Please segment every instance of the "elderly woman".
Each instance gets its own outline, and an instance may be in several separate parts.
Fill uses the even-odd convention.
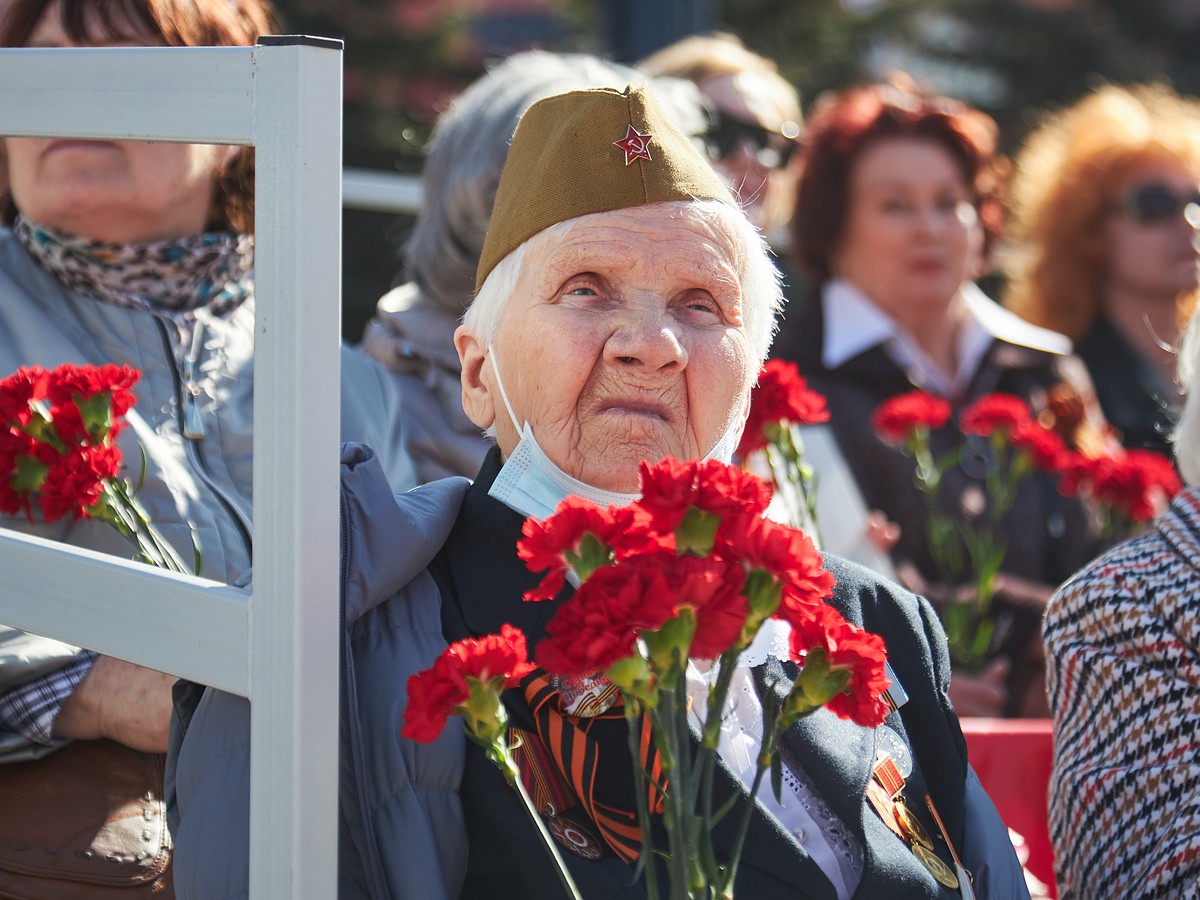
[[[1177,465],[1187,485],[1149,529],[1091,563],[1060,589],[1049,604],[1044,625],[1048,688],[1055,726],[1054,760],[1049,801],[1050,822],[1060,894],[1064,898],[1193,896],[1200,881],[1200,758],[1197,754],[1197,730],[1200,726],[1200,491],[1200,319],[1194,316],[1179,351],[1179,380],[1188,395],[1173,437]]]
[[[495,445],[474,482],[450,478],[393,497],[368,448],[347,447],[343,462],[346,659],[341,778],[340,897],[541,897],[556,889],[553,865],[515,793],[456,724],[427,746],[400,736],[408,675],[430,664],[448,642],[515,623],[536,641],[565,595],[541,605],[521,602],[536,581],[514,550],[526,515],[545,516],[569,493],[612,504],[631,500],[641,460],[729,458],[745,420],[749,391],[769,345],[779,294],[777,276],[757,233],[696,149],[670,125],[644,89],[575,91],[531,105],[513,138],[478,270],[479,293],[456,337],[466,413],[478,427],[494,430]],[[863,798],[872,763],[886,740],[913,760],[910,807],[932,833],[937,829],[918,797],[932,794],[954,845],[986,896],[1025,896],[1012,848],[990,802],[969,773],[959,727],[944,692],[949,677],[945,643],[926,603],[849,565],[829,560],[840,584],[834,602],[848,617],[882,633],[908,699],[878,732],[817,715],[789,737],[788,784],[781,801],[758,807],[737,888],[745,897],[962,896],[939,883],[933,871],[965,887],[945,844],[924,863]],[[178,814],[176,888],[185,897],[236,896],[246,884],[248,710],[245,701],[210,690],[190,698],[186,733],[173,736]],[[608,844],[581,804],[541,810],[558,822],[572,873],[585,897],[643,897],[623,848]],[[553,774],[591,809],[630,810],[632,777],[623,716],[595,722],[599,766],[593,779],[571,765]],[[513,718],[528,724],[533,715],[521,689],[505,695]],[[561,733],[590,724],[559,708]]]
[[[406,281],[382,297],[363,337],[363,350],[393,371],[401,394],[405,441],[421,483],[450,475],[474,476],[491,444],[462,410],[459,361],[452,336],[473,296],[474,280],[508,146],[521,114],[536,100],[571,89],[606,86],[623,87],[637,74],[627,67],[584,54],[557,54],[535,50],[509,56],[466,89],[437,120],[421,175],[422,204],[404,251]],[[674,123],[687,134],[700,134],[707,124],[698,91],[687,81],[658,77],[652,88]]]
[[[773,352],[796,362],[813,387],[827,396],[831,415],[822,458],[810,460],[820,474],[816,507],[828,549],[868,561],[879,549],[914,588],[942,581],[927,539],[927,505],[914,483],[914,461],[877,437],[871,426],[872,411],[889,398],[918,388],[947,399],[955,413],[983,394],[1006,391],[1044,409],[1051,391],[1066,391],[1078,399],[1091,393],[1084,371],[1063,337],[1030,326],[994,304],[974,286],[984,235],[980,215],[996,133],[992,120],[960,103],[894,85],[870,85],[821,98],[809,120],[806,152],[794,222],[794,251],[819,285],[819,299],[783,333]],[[1038,625],[1043,604],[1054,587],[1091,556],[1095,547],[1081,503],[1061,497],[1047,477],[1034,474],[1022,482],[1013,506],[998,528],[1008,548],[1000,578],[999,633],[1009,635],[984,678],[955,678],[955,704],[963,714],[1044,714]],[[987,521],[987,476],[993,462],[982,439],[941,476],[941,499],[951,520]],[[877,511],[900,528],[873,544],[869,511]],[[931,436],[936,457],[950,452],[963,437],[944,428]]]
[[[0,231],[0,376],[27,364],[51,367],[62,363],[125,364],[140,370],[135,403],[120,441],[125,460],[146,459],[140,500],[160,530],[186,560],[193,559],[193,538],[202,551],[202,576],[229,582],[252,563],[251,493],[254,308],[254,159],[252,150],[204,145],[11,138],[4,141],[11,187],[6,213],[11,230]],[[90,742],[36,764],[61,766],[102,737],[137,751],[162,754],[167,746],[173,677],[72,646],[0,627],[0,760],[7,763],[45,757],[69,741]],[[248,45],[273,29],[271,12],[262,0],[10,0],[0,30],[0,47]],[[397,489],[412,485],[412,469],[400,447],[395,398],[384,370],[358,354],[343,355],[343,434],[376,443]],[[22,514],[0,517],[2,527],[128,557],[130,548],[115,530],[92,520],[36,524]],[[0,816],[17,840],[24,814]],[[161,780],[147,788],[161,796]]]
[[[1196,304],[1200,282],[1200,104],[1160,85],[1125,88],[1109,84],[1045,119],[1029,137],[1017,157],[1011,186],[1013,255],[1011,277],[1003,298],[1006,305],[1025,319],[1071,337],[1094,382],[1101,407],[1126,447],[1150,449],[1170,456],[1169,437],[1183,397],[1174,379],[1175,347],[1181,327]]]

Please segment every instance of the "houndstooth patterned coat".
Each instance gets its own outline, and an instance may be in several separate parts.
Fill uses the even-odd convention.
[[[1050,825],[1062,898],[1200,898],[1200,488],[1187,488],[1145,533],[1119,546],[1090,564],[1060,589],[1049,605],[1044,624],[1048,689],[1055,722],[1055,753],[1049,800]]]

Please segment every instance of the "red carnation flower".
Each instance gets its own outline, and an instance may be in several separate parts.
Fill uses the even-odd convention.
[[[640,480],[641,498],[635,506],[649,514],[652,529],[662,532],[674,532],[691,506],[724,519],[743,513],[764,514],[771,497],[770,488],[760,479],[736,467],[715,460],[682,462],[668,458],[653,466],[643,461],[640,466]]]
[[[1009,437],[1014,448],[1028,453],[1035,467],[1044,472],[1059,472],[1068,460],[1068,451],[1061,437],[1055,432],[1043,426],[1035,420],[1031,419],[1023,423],[1019,423],[1011,430]]]
[[[987,437],[999,429],[1010,434],[1019,426],[1025,425],[1031,421],[1031,414],[1028,404],[1021,398],[1015,395],[1000,393],[993,393],[982,396],[965,408],[961,417],[963,433]]]
[[[445,657],[450,660],[462,678],[470,677],[484,682],[503,677],[505,689],[514,686],[536,668],[528,660],[525,635],[513,625],[503,624],[499,635],[494,634],[461,640],[449,646],[444,652]]]
[[[68,443],[92,443],[113,437],[124,424],[120,421],[133,405],[135,399],[131,389],[141,374],[131,367],[112,364],[82,367],[66,364],[57,367],[49,373],[47,388],[47,400],[50,405],[50,415],[59,438]]]
[[[410,676],[407,683],[407,700],[404,711],[404,724],[401,731],[402,736],[420,743],[430,743],[439,737],[454,709],[466,701],[468,694],[466,682],[455,670],[452,665],[439,658],[431,668]]]
[[[610,507],[606,509],[582,498],[571,496],[561,501],[553,514],[545,520],[527,519],[522,528],[522,537],[517,544],[517,553],[531,572],[546,571],[546,575],[537,587],[527,592],[524,597],[527,602],[553,599],[563,587],[566,573],[583,565],[588,576],[597,566],[646,546],[652,542],[647,529],[633,508]],[[589,547],[584,547],[584,540],[590,534],[595,542]]]
[[[41,461],[50,465],[49,469],[39,489],[39,504],[45,523],[52,523],[66,516],[76,519],[89,517],[91,511],[104,492],[104,479],[116,477],[120,469],[121,453],[116,447],[107,445],[98,447],[74,447],[66,455],[59,455],[51,448],[47,448],[50,452],[41,454]]]
[[[407,699],[401,736],[423,743],[434,741],[441,733],[449,716],[467,701],[469,689],[467,679],[471,678],[485,684],[494,680],[502,681],[501,690],[514,686],[535,669],[528,661],[525,636],[520,630],[504,623],[499,634],[461,640],[447,647],[430,668],[410,676],[407,685]]]
[[[794,363],[781,360],[769,360],[760,372],[758,382],[751,394],[750,411],[737,452],[741,456],[763,448],[773,439],[770,432],[782,423],[802,425],[828,421],[829,415],[824,396],[810,389]]]
[[[48,378],[48,373],[39,366],[21,368],[16,372],[0,380],[0,426],[12,424],[20,428],[30,425],[33,415],[31,403],[45,398]]]
[[[606,670],[612,664],[637,652],[635,644],[639,632],[654,632],[686,606],[696,612],[697,626],[689,652],[693,658],[716,659],[736,641],[747,616],[747,601],[741,593],[746,571],[738,563],[714,557],[676,556],[667,552],[644,553],[622,561],[619,565],[599,570],[559,609],[547,627],[547,638],[538,644],[535,654],[539,666],[554,674],[579,675],[594,669]]]
[[[809,536],[800,530],[758,515],[742,515],[721,529],[721,552],[741,561],[747,569],[763,569],[791,590],[793,597],[801,596],[821,602],[831,596],[836,582],[833,575],[823,568],[823,560]]]
[[[686,606],[695,611],[697,623],[689,654],[693,659],[716,660],[734,644],[740,635],[748,613],[748,602],[742,591],[746,573],[742,565],[736,562],[716,557],[683,556],[676,559],[661,555],[649,558],[664,566],[674,614]]]
[[[579,675],[594,669],[604,670],[615,662],[636,653],[635,643],[638,628],[654,630],[674,614],[664,566],[648,563],[643,555],[625,561],[621,566],[600,568],[559,608],[547,626],[547,635],[534,649],[538,665],[552,674]]]
[[[1152,451],[1134,449],[1115,456],[1102,457],[1094,462],[1091,473],[1093,497],[1136,524],[1151,520],[1163,510],[1172,497],[1181,490],[1182,484],[1170,460]]]
[[[830,711],[842,718],[849,719],[865,727],[875,727],[883,722],[889,709],[881,697],[888,685],[885,666],[886,652],[882,638],[846,621],[836,610],[823,604],[824,611],[817,611],[809,621],[799,626],[793,625],[790,646],[792,659],[802,662],[811,650],[822,650],[831,670],[849,671],[850,679],[845,688],[825,705]]]
[[[1058,490],[1065,496],[1071,497],[1080,494],[1086,487],[1090,486],[1097,461],[1075,450],[1067,450],[1058,468]]]
[[[915,430],[922,428],[934,430],[945,425],[950,415],[950,404],[945,400],[923,391],[911,391],[891,398],[878,406],[872,417],[872,425],[877,434],[888,443],[898,444],[906,442]]]

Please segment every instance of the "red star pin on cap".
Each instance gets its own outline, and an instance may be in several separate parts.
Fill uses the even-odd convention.
[[[629,124],[625,137],[612,143],[623,150],[625,157],[625,165],[627,166],[637,159],[652,161],[648,148],[649,143],[652,138],[652,134],[640,134],[633,126]]]

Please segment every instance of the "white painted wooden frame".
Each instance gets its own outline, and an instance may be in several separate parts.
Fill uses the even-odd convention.
[[[256,149],[256,348],[254,412],[254,579],[252,593],[0,530],[0,621],[249,697],[252,708],[250,898],[333,898],[337,894],[338,660],[338,466],[341,202],[341,41],[273,36],[250,48],[148,48],[0,50],[0,134],[253,145]]]

